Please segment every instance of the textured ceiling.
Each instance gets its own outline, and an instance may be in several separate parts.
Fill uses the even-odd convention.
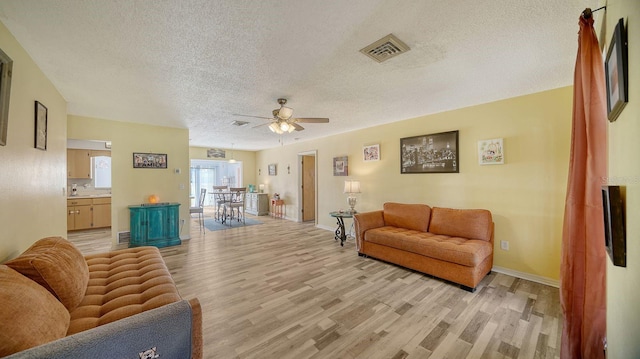
[[[221,0],[1,0],[0,20],[13,34],[67,100],[69,114],[190,129],[190,145],[256,150],[292,143],[439,112],[570,85],[577,49],[578,17],[585,7],[597,8],[598,0],[400,0],[335,0],[327,1],[305,0],[255,1]],[[280,136],[270,132],[267,126],[252,128],[269,120],[234,116],[240,114],[270,117],[279,97],[287,97],[296,117],[330,117],[330,124],[303,124],[306,130]],[[392,32],[412,49],[381,64],[358,52],[362,48]],[[250,121],[244,128],[231,125],[234,119]]]

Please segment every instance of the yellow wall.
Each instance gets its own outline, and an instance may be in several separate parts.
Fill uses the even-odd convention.
[[[153,194],[158,195],[161,202],[180,202],[180,219],[186,220],[180,234],[182,239],[189,238],[189,163],[188,130],[90,118],[68,115],[68,138],[87,140],[107,140],[112,142],[112,237],[115,244],[117,232],[129,230],[129,215],[128,206],[148,202],[148,197]],[[132,165],[133,152],[154,153],[167,153],[168,169],[134,169]],[[177,168],[181,170],[180,174],[174,173]]]
[[[640,326],[640,223],[636,220],[640,215],[640,164],[638,160],[640,148],[640,45],[637,41],[640,30],[640,3],[636,0],[608,0],[606,12],[606,32],[600,39],[601,45],[604,41],[609,47],[615,26],[620,18],[624,19],[629,38],[629,101],[617,120],[608,126],[608,184],[624,186],[626,190],[626,222],[627,268],[613,266],[611,261],[607,257],[607,321],[608,359],[640,358],[640,343],[639,339]]]
[[[63,191],[66,186],[66,121],[67,107],[65,100],[6,28],[0,22],[0,47],[14,62],[11,89],[7,142],[7,146],[0,146],[0,229],[0,262],[18,255],[39,238],[49,236],[66,236],[66,195]],[[48,109],[48,134],[47,151],[34,149],[34,104],[36,100],[44,104]]]
[[[259,152],[256,159],[259,172],[257,183],[268,183],[268,193],[279,192],[286,201],[286,216],[298,221],[298,153],[317,150],[318,213],[317,222],[320,227],[333,229],[336,221],[327,214],[336,209],[347,209],[346,196],[342,191],[344,179],[360,180],[362,189],[356,208],[360,212],[378,209],[387,201],[428,204],[434,206],[461,208],[484,208],[492,211],[496,228],[495,265],[500,269],[524,273],[541,281],[556,284],[559,277],[560,248],[569,156],[572,96],[572,87],[567,87],[549,91],[417,118],[302,143],[298,143]],[[459,129],[460,174],[400,174],[399,154],[400,138]],[[506,161],[504,165],[479,166],[477,154],[477,141],[503,137]],[[380,143],[381,149],[381,160],[377,162],[362,162],[362,146]],[[348,156],[349,176],[333,176],[332,161],[336,156]],[[278,163],[278,176],[268,176],[266,166],[271,163]],[[500,250],[500,240],[509,240],[510,251]],[[289,174],[286,166],[292,167]]]
[[[229,160],[233,155],[233,159],[242,163],[243,179],[243,186],[247,187],[250,183],[256,185],[256,166],[255,164],[256,152],[252,151],[244,151],[232,149],[225,149],[225,156],[224,160]],[[189,147],[189,155],[190,159],[212,160],[213,158],[207,157],[207,150],[210,148],[196,147]],[[221,160],[220,158],[215,160]],[[210,191],[213,189],[207,189]]]

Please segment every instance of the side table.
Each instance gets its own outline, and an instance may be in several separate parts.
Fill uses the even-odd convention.
[[[271,216],[277,218],[283,218],[284,216],[284,200],[280,199],[271,199]]]
[[[352,218],[356,211],[350,212],[352,211],[345,212],[336,211],[330,212],[330,216],[331,216],[337,219],[337,228],[335,232],[335,241],[340,240],[340,245],[344,247],[344,242],[346,241],[347,237],[344,224],[344,218]]]

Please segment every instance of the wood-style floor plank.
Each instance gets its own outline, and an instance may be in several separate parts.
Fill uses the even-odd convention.
[[[558,289],[497,273],[491,273],[480,284],[475,293],[469,293],[450,283],[387,263],[357,256],[352,238],[342,247],[335,241],[333,232],[317,228],[310,224],[266,217],[251,217],[264,223],[246,227],[236,223],[228,230],[199,232],[196,218],[192,219],[191,239],[179,246],[162,248],[161,252],[183,298],[199,297],[203,310],[204,350],[206,358],[468,358],[558,358],[562,321]],[[71,232],[68,237],[86,254],[111,250],[110,229]],[[206,218],[212,218],[212,209],[205,208]]]

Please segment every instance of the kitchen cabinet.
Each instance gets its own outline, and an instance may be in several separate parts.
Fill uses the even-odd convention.
[[[91,228],[92,222],[92,199],[76,199],[72,200],[67,200],[67,230],[75,230],[86,229]]]
[[[250,214],[261,216],[268,215],[269,211],[269,203],[268,194],[264,193],[257,193],[253,192],[246,194],[246,199],[245,203],[246,207],[245,211]]]
[[[67,200],[67,231],[95,228],[111,227],[111,197],[102,197],[100,198],[76,198]]]
[[[111,227],[111,198],[92,198],[93,204],[93,209],[92,213],[93,219],[93,228]]]
[[[75,149],[67,149],[67,166],[68,178],[91,178],[91,150]]]
[[[182,244],[179,235],[179,203],[159,203],[157,204],[145,204],[129,206],[130,216],[130,242],[129,247],[145,246],[150,245],[150,246],[163,247]]]

